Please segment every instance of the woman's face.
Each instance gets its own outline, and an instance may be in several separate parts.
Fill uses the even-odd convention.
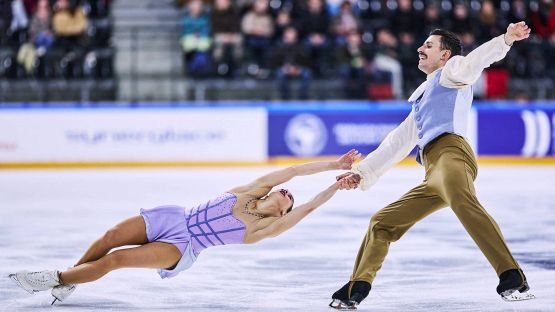
[[[280,216],[287,214],[287,210],[292,206],[293,202],[293,196],[288,190],[284,189],[280,189],[269,193],[266,199],[276,211]]]

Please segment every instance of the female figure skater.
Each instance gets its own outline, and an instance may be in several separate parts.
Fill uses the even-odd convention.
[[[139,216],[132,217],[114,226],[91,245],[75,266],[65,271],[42,271],[36,272],[20,271],[9,276],[22,288],[30,293],[52,289],[53,305],[56,300],[63,301],[74,291],[77,284],[95,281],[111,271],[123,268],[156,268],[162,278],[172,277],[192,266],[201,251],[212,246],[230,244],[251,244],[266,238],[277,236],[292,227],[311,212],[329,200],[345,181],[337,181],[318,194],[311,200],[293,210],[293,197],[286,188],[271,192],[272,188],[289,180],[296,176],[308,175],[329,170],[349,170],[354,162],[360,158],[360,153],[354,149],[334,161],[322,161],[302,164],[275,171],[261,177],[246,185],[236,187],[196,207],[162,206],[151,209],[141,209]],[[140,246],[109,252],[114,248],[129,245]]]

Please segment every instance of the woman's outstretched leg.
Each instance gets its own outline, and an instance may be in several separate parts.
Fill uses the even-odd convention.
[[[106,255],[95,261],[84,263],[60,273],[59,277],[62,284],[79,284],[94,281],[100,278],[111,271],[123,268],[149,268],[162,269],[174,266],[182,256],[178,248],[171,244],[158,242],[153,242],[137,247],[117,250]]]
[[[105,234],[93,243],[75,265],[76,266],[89,262],[97,260],[106,255],[111,249],[127,245],[142,245],[147,243],[146,226],[142,216],[135,216],[123,221],[109,229]]]
[[[98,260],[105,256],[108,252],[114,248],[129,245],[142,245],[147,243],[146,226],[142,216],[135,216],[121,222],[110,229],[101,237],[94,242],[87,250],[75,266],[81,265]],[[72,294],[75,289],[76,285],[70,283],[57,286],[52,289],[52,295],[56,300],[63,301]],[[64,283],[61,279],[59,282]]]

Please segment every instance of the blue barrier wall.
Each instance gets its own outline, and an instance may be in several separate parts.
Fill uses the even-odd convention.
[[[365,153],[374,150],[388,133],[404,120],[410,111],[410,105],[400,102],[377,105],[363,104],[354,105],[337,103],[329,105],[323,104],[280,106],[269,106],[269,157],[284,156],[315,156],[340,154],[350,148],[356,148]],[[513,156],[536,157],[555,156],[555,102],[537,102],[524,105],[514,102],[502,101],[504,102],[479,102],[475,104],[469,121],[468,138],[479,155]]]
[[[18,132],[28,133],[24,130],[34,126],[23,118],[21,122],[12,120],[14,111],[21,116],[47,111],[45,118],[58,115],[56,111],[65,112],[70,111],[95,118],[100,112],[112,116],[111,110],[126,116],[142,112],[148,115],[165,114],[169,111],[175,111],[176,115],[185,116],[183,120],[174,120],[174,127],[186,124],[193,128],[197,127],[184,121],[188,115],[206,114],[207,122],[201,122],[202,126],[213,124],[219,126],[222,114],[227,116],[226,109],[253,110],[260,113],[256,122],[246,115],[237,114],[233,125],[226,125],[223,130],[232,130],[244,125],[249,126],[249,133],[260,133],[265,139],[255,143],[252,139],[242,139],[240,145],[246,140],[252,145],[258,144],[260,152],[260,159],[284,156],[327,156],[340,154],[351,148],[356,148],[365,153],[374,150],[391,130],[398,126],[406,117],[410,111],[410,105],[403,101],[385,102],[339,102],[254,102],[152,103],[103,103],[99,104],[65,103],[45,103],[0,104],[0,115],[20,130],[6,126],[0,137],[0,150],[8,156],[12,153],[14,159],[21,159],[14,153],[19,145],[21,152],[27,141],[31,147],[35,145],[30,139],[49,142],[62,136],[54,133],[43,138],[18,138]],[[477,101],[474,105],[469,124],[468,138],[479,155],[538,157],[555,156],[555,101],[532,102],[525,105],[510,101],[484,102]],[[147,119],[136,120],[130,129],[141,129],[152,124]],[[161,127],[169,127],[170,123],[161,118],[156,123]],[[94,131],[95,127],[91,126],[82,131]],[[222,155],[221,161],[226,161],[228,156]],[[109,150],[106,157],[110,159]],[[69,148],[74,148],[66,142]]]

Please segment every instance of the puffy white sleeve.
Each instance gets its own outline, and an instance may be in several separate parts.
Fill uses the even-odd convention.
[[[504,42],[504,35],[500,35],[481,45],[472,51],[466,56],[462,56],[458,55],[453,57],[447,61],[442,71],[440,79],[440,85],[451,88],[458,88],[475,83],[480,76],[483,70],[492,64],[504,58],[511,47]]]
[[[360,175],[362,178],[358,188],[366,192],[372,185],[376,183],[380,176],[396,164],[405,158],[415,146],[417,142],[417,132],[412,110],[407,117],[399,126],[389,133],[376,150],[367,155],[365,159],[353,166],[351,171]]]

